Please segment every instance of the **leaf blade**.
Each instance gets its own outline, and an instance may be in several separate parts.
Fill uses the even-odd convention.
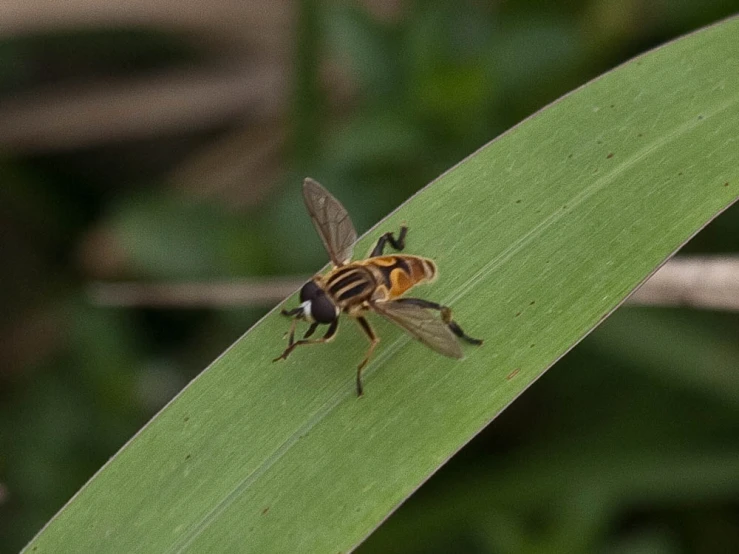
[[[734,19],[690,36],[630,62],[545,109],[449,171],[382,223],[382,230],[395,230],[403,220],[409,222],[408,252],[436,257],[442,277],[422,295],[453,306],[456,320],[472,335],[486,340],[482,348],[465,347],[466,359],[458,363],[430,352],[387,324],[376,325],[383,342],[365,374],[365,398],[356,400],[353,387],[354,369],[367,346],[364,337],[345,328],[333,345],[298,350],[287,361],[272,366],[271,359],[281,352],[285,322],[273,312],[217,360],[115,457],[27,547],[32,552],[129,551],[325,551],[351,549],[447,459],[588,332],[689,237],[737,198],[739,183],[735,130],[739,125],[739,20]],[[356,250],[363,251],[379,233],[371,233]]]

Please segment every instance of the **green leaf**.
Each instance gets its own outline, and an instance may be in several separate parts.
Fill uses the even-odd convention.
[[[408,252],[435,258],[441,278],[419,294],[454,307],[456,320],[472,335],[486,339],[482,347],[465,346],[466,359],[457,361],[438,356],[386,322],[374,322],[382,341],[365,374],[365,398],[356,399],[353,374],[367,347],[365,336],[347,320],[333,344],[299,349],[288,360],[274,365],[271,360],[283,351],[288,322],[273,311],[217,360],[105,466],[28,546],[28,552],[337,552],[352,549],[431,474],[616,307],[640,283],[705,224],[733,202],[739,192],[739,20],[733,19],[675,42],[620,67],[557,102],[466,159],[412,199],[360,241],[356,252],[365,252],[381,233],[409,223]]]

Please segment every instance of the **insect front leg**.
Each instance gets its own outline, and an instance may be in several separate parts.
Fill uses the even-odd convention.
[[[289,341],[288,346],[282,354],[273,360],[273,362],[280,360],[286,359],[293,350],[298,346],[309,344],[317,344],[324,343],[331,340],[335,336],[338,326],[338,319],[337,319],[330,323],[328,330],[322,338],[318,339],[307,340],[304,338],[293,343],[294,333],[294,326],[291,330],[290,340]],[[305,337],[310,336],[314,331],[317,324],[313,323],[306,333]]]
[[[401,227],[397,240],[392,232],[387,232],[380,237],[375,247],[371,252],[369,257],[373,257],[382,256],[386,243],[390,243],[395,250],[402,251],[405,246],[405,239],[408,229],[404,223]]]
[[[442,320],[456,336],[471,344],[480,345],[484,342],[482,340],[471,337],[465,333],[461,328],[452,318],[452,312],[451,308],[427,300],[416,298],[403,298],[396,300],[396,302],[416,305],[423,308],[431,309],[440,311]]]
[[[281,314],[288,317],[293,317],[290,329],[288,333],[289,338],[288,340],[288,344],[292,344],[294,341],[294,337],[297,321],[296,315],[297,316],[303,313],[303,309],[299,305],[299,307],[289,310],[282,309]]]
[[[377,337],[369,323],[364,317],[360,316],[355,318],[360,326],[368,337],[371,342],[370,346],[363,360],[359,365],[357,369],[356,381],[357,395],[360,398],[363,394],[363,389],[361,377],[362,371],[368,362],[380,339]]]
[[[319,324],[318,322],[313,322],[309,327],[306,332],[303,336],[303,339],[308,339],[309,337],[313,335]]]

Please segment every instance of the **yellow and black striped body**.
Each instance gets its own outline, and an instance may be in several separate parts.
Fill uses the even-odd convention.
[[[467,335],[452,318],[451,308],[429,300],[410,297],[399,298],[418,284],[433,281],[437,275],[436,265],[431,259],[410,255],[384,255],[384,249],[389,244],[397,253],[404,250],[408,226],[403,224],[397,233],[386,232],[379,237],[368,258],[350,263],[357,236],[347,212],[337,199],[312,179],[306,179],[303,186],[303,195],[309,215],[329,255],[334,268],[325,275],[315,275],[301,287],[299,295],[300,304],[296,308],[280,310],[282,314],[292,318],[287,347],[274,361],[285,360],[295,348],[303,345],[327,343],[335,337],[342,312],[353,318],[370,342],[366,355],[357,367],[356,380],[357,395],[362,396],[362,371],[380,341],[366,317],[367,312],[374,312],[403,329],[413,337],[440,354],[453,358],[463,358],[463,353],[457,339],[478,345],[483,342]],[[298,321],[306,321],[310,324],[301,339],[294,340]],[[322,338],[310,338],[321,324],[329,326]],[[438,312],[440,317],[433,316],[432,311]]]
[[[431,281],[436,277],[437,270],[433,261],[422,257],[407,255],[389,255],[369,258],[338,267],[322,278],[322,287],[340,310],[351,314],[364,309],[369,302],[393,300],[419,284]]]

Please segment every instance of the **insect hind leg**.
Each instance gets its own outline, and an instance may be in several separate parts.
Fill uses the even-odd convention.
[[[478,345],[483,344],[482,340],[473,338],[466,334],[456,322],[452,318],[452,312],[451,308],[442,305],[435,302],[417,298],[403,298],[396,300],[396,302],[416,305],[423,308],[436,310],[440,312],[442,320],[456,336],[471,344]]]
[[[378,240],[377,244],[371,252],[369,257],[375,257],[383,255],[385,245],[388,243],[396,250],[401,251],[405,248],[405,239],[408,229],[408,228],[404,223],[400,228],[399,234],[397,240],[392,232],[388,232],[382,235]]]
[[[445,322],[452,332],[457,336],[467,342],[474,345],[480,345],[484,342],[480,339],[473,338],[466,334],[456,322],[450,319],[451,320]]]

